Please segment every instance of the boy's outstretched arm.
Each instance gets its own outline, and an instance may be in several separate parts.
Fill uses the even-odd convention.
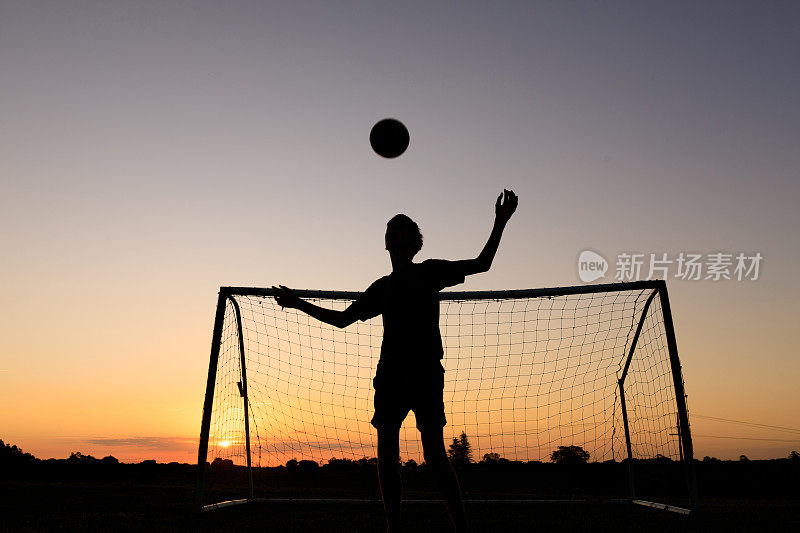
[[[301,299],[290,289],[282,285],[278,287],[272,287],[275,292],[275,301],[282,307],[295,308],[321,321],[339,328],[343,328],[355,322],[358,318],[349,308],[342,311],[324,308]]]
[[[516,209],[518,204],[518,198],[513,191],[504,189],[504,192],[498,196],[495,206],[495,211],[496,215],[492,231],[486,244],[477,258],[473,259],[457,261],[464,274],[467,275],[488,271],[497,252],[504,228]]]

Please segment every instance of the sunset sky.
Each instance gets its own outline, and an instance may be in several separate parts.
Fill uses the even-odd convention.
[[[361,290],[391,269],[382,238],[387,219],[402,211],[419,222],[426,241],[418,259],[475,257],[490,234],[494,198],[505,186],[521,197],[491,272],[470,278],[462,289],[513,289],[581,284],[576,263],[581,251],[593,250],[611,263],[603,282],[614,281],[618,254],[762,254],[758,280],[683,280],[673,264],[668,280],[697,456],[772,458],[800,449],[800,291],[798,287],[800,202],[800,5],[795,2],[148,2],[0,1],[0,337],[0,438],[42,458],[67,456],[73,451],[125,460],[195,461],[217,289],[225,285]],[[370,126],[383,117],[398,117],[411,131],[409,151],[393,161],[376,157],[368,143]]]

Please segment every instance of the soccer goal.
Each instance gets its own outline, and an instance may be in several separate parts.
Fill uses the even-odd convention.
[[[579,489],[560,494],[571,499],[578,493],[594,498],[622,499],[664,507],[689,501],[695,490],[692,443],[683,380],[666,286],[662,280],[542,289],[440,293],[440,326],[444,344],[446,444],[464,433],[471,448],[466,467],[483,472],[534,469],[520,478],[532,481],[523,499],[552,498],[554,494],[535,480],[566,478],[552,468],[568,468]],[[339,330],[295,310],[277,306],[271,289],[224,287],[219,291],[199,444],[197,501],[205,510],[236,502],[282,497],[288,471],[300,466],[320,471],[344,463],[367,464],[376,454],[376,432],[371,425],[373,378],[380,351],[382,325],[380,317]],[[422,451],[412,412],[401,429],[401,460],[408,465],[423,463]],[[336,310],[346,308],[361,293],[298,289],[297,295]],[[678,490],[686,499],[659,499],[658,492],[669,492],[675,472],[679,472]],[[482,494],[491,494],[491,481],[483,481]],[[344,498],[329,492],[322,497]]]

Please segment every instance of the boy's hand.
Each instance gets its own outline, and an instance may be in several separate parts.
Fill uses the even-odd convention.
[[[278,287],[273,286],[272,288],[275,292],[274,298],[279,305],[283,308],[297,308],[301,299],[290,289],[282,285]]]
[[[496,220],[505,223],[509,220],[517,208],[518,202],[518,198],[513,191],[504,189],[504,192],[498,196],[495,207],[496,215]]]

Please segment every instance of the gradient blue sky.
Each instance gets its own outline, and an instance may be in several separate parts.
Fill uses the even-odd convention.
[[[391,268],[382,242],[385,220],[399,211],[418,219],[426,238],[421,257],[462,258],[477,255],[490,229],[493,199],[503,187],[514,188],[521,200],[491,272],[468,280],[465,289],[498,289],[577,284],[577,254],[590,247],[612,260],[618,252],[759,252],[765,257],[758,282],[669,281],[691,412],[796,429],[800,418],[797,284],[800,171],[800,6],[793,2],[70,2],[2,1],[0,5],[0,250],[0,336],[0,437],[38,455],[64,457],[72,450],[129,458],[172,457],[191,462],[196,445],[216,292],[219,285],[267,285],[359,290]],[[750,431],[744,426],[697,418],[693,420],[697,455],[778,457],[800,447],[800,431]],[[371,124],[388,115],[402,120],[411,132],[411,145],[404,156],[387,162],[373,155],[367,141]]]

